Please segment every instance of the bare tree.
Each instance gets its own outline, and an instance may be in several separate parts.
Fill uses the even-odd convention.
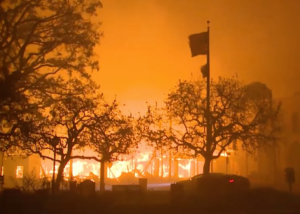
[[[164,109],[158,108],[157,104],[154,106],[148,105],[148,110],[144,116],[140,118],[141,122],[139,127],[141,131],[140,132],[142,135],[143,140],[145,140],[148,144],[150,146],[154,148],[155,156],[158,152],[162,157],[164,153],[170,149],[169,145],[172,142],[167,134],[167,133],[172,127],[171,118],[166,114],[165,113]]]
[[[172,120],[172,129],[165,130],[165,136],[173,142],[168,145],[173,149],[195,157],[199,155],[203,156],[205,160],[203,171],[204,175],[210,172],[210,162],[214,159],[219,158],[221,154],[236,143],[240,142],[243,148],[249,151],[270,143],[275,143],[270,139],[274,139],[274,129],[265,129],[270,124],[270,120],[276,120],[280,106],[272,107],[269,99],[253,99],[249,97],[248,87],[236,78],[220,78],[216,81],[211,81],[211,100],[210,113],[206,109],[206,94],[205,92],[206,86],[204,81],[180,81],[176,87],[169,93],[166,102],[166,113]],[[208,114],[212,125],[211,143],[206,141],[207,114]]]
[[[65,82],[63,76],[69,72],[73,72],[85,78],[89,78],[89,74],[86,69],[98,69],[98,62],[94,52],[94,47],[98,43],[101,36],[99,29],[99,23],[95,23],[91,22],[91,18],[96,16],[97,10],[102,7],[99,0],[82,1],[80,0],[55,0],[51,1],[45,0],[17,0],[15,1],[5,0],[0,1],[0,120],[2,125],[0,128],[0,136],[8,135],[14,132],[18,128],[23,126],[26,119],[26,115],[39,113],[38,109],[52,104],[53,98],[52,94],[57,94],[57,88],[63,87],[61,84]]]
[[[165,111],[157,106],[157,104],[154,106],[148,105],[148,109],[145,115],[141,119],[143,120],[141,128],[144,130],[140,133],[143,133],[143,138],[152,146],[156,149],[160,149],[161,147],[165,146],[168,141],[167,137],[165,134],[165,130],[172,127],[168,123],[169,119],[165,113]]]
[[[106,162],[113,162],[118,160],[125,155],[129,154],[132,148],[137,147],[141,139],[141,135],[137,128],[140,120],[136,120],[132,115],[124,115],[119,108],[118,104],[115,99],[111,104],[104,104],[94,113],[93,117],[93,125],[89,131],[90,133],[90,146],[99,156],[99,162],[101,163],[100,182],[100,191],[103,191],[105,187],[104,178],[104,170]]]
[[[59,165],[54,191],[58,190],[63,177],[64,168],[71,159],[93,159],[99,161],[96,157],[79,155],[72,153],[75,150],[83,149],[88,143],[89,138],[86,132],[93,123],[94,120],[93,113],[97,108],[102,96],[92,96],[95,92],[96,86],[91,84],[82,86],[78,81],[74,88],[80,88],[83,90],[80,95],[72,95],[72,98],[67,94],[61,95],[57,102],[51,105],[49,112],[50,115],[43,120],[37,120],[28,135],[24,135],[20,138],[18,146],[25,152],[39,154],[40,157],[54,161],[58,161]]]

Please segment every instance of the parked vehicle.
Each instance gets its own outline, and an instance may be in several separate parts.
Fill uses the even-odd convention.
[[[174,188],[175,185],[178,192],[179,189],[184,192],[188,192],[211,193],[215,194],[220,193],[228,193],[242,191],[247,190],[250,186],[250,180],[245,177],[237,175],[232,174],[216,173],[211,173],[206,175],[202,174],[197,175],[187,180],[185,180],[174,183],[171,188]],[[177,186],[181,186],[180,188]]]

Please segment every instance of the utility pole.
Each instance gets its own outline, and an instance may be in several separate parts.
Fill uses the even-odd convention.
[[[172,152],[170,148],[169,150],[169,178],[170,182],[172,178],[171,172],[172,174]],[[170,118],[170,131],[172,131],[172,119],[170,116],[169,120]]]
[[[249,166],[248,157],[248,153],[249,152],[245,151],[245,158],[246,164],[245,162],[246,166],[245,168],[246,170],[246,177],[248,177],[249,173]]]
[[[209,44],[210,44],[209,40],[210,28],[209,23],[210,25],[210,21],[207,21],[208,26],[207,28],[208,38],[207,57],[207,97],[206,95],[207,100],[207,104],[206,108],[207,112],[207,140],[206,138],[207,143],[207,147],[209,152],[211,151],[212,147],[212,131],[211,120],[210,101],[210,49]],[[210,171],[213,172],[213,160],[212,158],[210,165],[211,168]]]
[[[70,159],[69,174],[69,185],[71,189],[71,183],[73,180],[73,159]],[[70,100],[69,98],[70,104],[69,102],[70,108],[71,110],[72,96],[72,87],[71,83],[72,77],[72,71],[70,71],[69,76],[69,94],[70,98],[69,96]],[[71,157],[73,152],[74,151],[71,151]]]
[[[198,155],[196,158],[196,170],[198,176],[199,173],[199,166]]]
[[[163,165],[164,167],[163,156],[163,150],[161,147],[161,175],[162,179],[164,176],[164,172]]]
[[[0,173],[0,185],[1,189],[0,190],[3,191],[4,181],[4,175],[3,171],[4,165],[4,155],[5,155],[4,151],[0,152],[2,153],[1,158],[1,163],[0,168],[1,166]]]
[[[170,149],[169,152],[169,180],[171,180],[171,178],[172,174],[171,176],[172,170],[172,154]]]
[[[56,193],[56,189],[55,187],[56,183],[55,179],[56,175],[55,177],[56,165],[56,154],[57,146],[60,142],[60,138],[55,135],[52,139],[51,142],[53,149],[53,166],[52,181],[52,194],[55,194]],[[58,183],[57,185],[59,185]]]
[[[4,151],[0,152],[2,153],[1,158],[1,164],[0,175],[3,176],[4,176],[3,172],[4,162],[4,155],[5,155]]]

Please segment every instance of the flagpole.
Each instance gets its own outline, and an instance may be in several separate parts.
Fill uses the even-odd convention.
[[[210,116],[210,40],[210,25],[209,27],[210,21],[207,21],[207,26],[208,24],[207,31],[208,37],[207,62],[207,99],[207,140],[207,147],[210,152],[212,145],[211,139],[212,131]],[[211,160],[210,167],[210,171],[213,172],[213,160]]]

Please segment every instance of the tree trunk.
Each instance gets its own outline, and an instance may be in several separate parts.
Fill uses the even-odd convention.
[[[105,181],[104,183],[105,179],[105,161],[101,161],[100,164],[100,190],[102,193],[105,189]]]
[[[59,166],[56,179],[55,183],[54,192],[54,193],[58,193],[59,189],[60,189],[60,185],[63,179],[63,172],[65,167],[68,162],[69,161],[64,160],[64,162],[63,160]]]
[[[204,157],[204,163],[203,170],[203,174],[209,174],[210,173],[210,169],[211,159],[212,158]]]

